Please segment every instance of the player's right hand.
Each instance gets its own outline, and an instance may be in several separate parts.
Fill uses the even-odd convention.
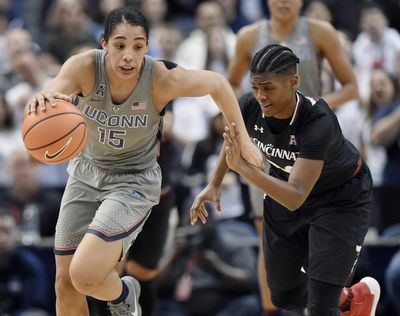
[[[204,225],[207,221],[208,213],[204,204],[206,202],[211,202],[215,207],[218,213],[221,213],[220,200],[220,192],[219,188],[212,184],[208,184],[200,193],[196,195],[195,199],[190,209],[191,225],[195,225],[199,218]]]
[[[56,104],[55,99],[62,99],[68,102],[72,102],[72,98],[68,95],[57,92],[43,91],[42,91],[35,94],[26,105],[27,114],[36,113],[36,109],[39,108],[43,111],[46,111],[46,101],[48,101],[49,102],[51,106],[55,107]]]

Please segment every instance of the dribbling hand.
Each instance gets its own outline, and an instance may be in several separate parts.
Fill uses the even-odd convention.
[[[41,92],[36,93],[32,98],[27,104],[26,106],[27,114],[36,113],[38,107],[41,111],[46,111],[46,101],[48,101],[49,102],[51,106],[55,107],[55,99],[62,99],[68,102],[72,102],[72,98],[68,95],[56,92],[45,91],[41,91]]]

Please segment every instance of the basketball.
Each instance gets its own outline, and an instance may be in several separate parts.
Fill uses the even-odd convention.
[[[26,114],[22,125],[22,137],[26,148],[35,159],[43,163],[50,164],[58,164],[63,163],[73,158],[82,150],[86,143],[87,137],[87,126],[84,117],[75,105],[69,102],[59,99],[55,99],[56,103],[55,107],[50,106],[48,100],[46,106],[46,112],[38,108],[36,113]]]

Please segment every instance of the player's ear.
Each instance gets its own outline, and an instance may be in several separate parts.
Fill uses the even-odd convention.
[[[298,74],[295,74],[291,75],[289,79],[289,83],[291,90],[295,91],[298,87],[299,82],[299,78]]]
[[[102,49],[106,51],[108,50],[107,45],[107,41],[104,41],[106,40],[102,37],[100,40],[100,44]]]

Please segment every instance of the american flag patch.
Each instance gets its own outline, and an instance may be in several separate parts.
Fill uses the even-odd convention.
[[[132,103],[132,107],[131,107],[133,111],[140,110],[146,110],[146,102],[144,101],[133,101]]]

